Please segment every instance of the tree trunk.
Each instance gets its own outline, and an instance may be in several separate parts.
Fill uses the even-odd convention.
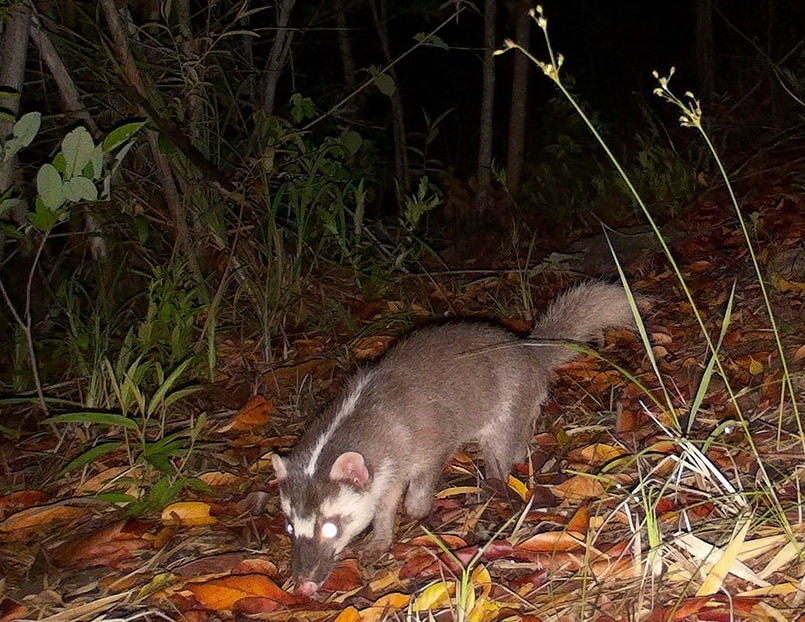
[[[276,24],[275,37],[269,55],[266,68],[264,99],[263,108],[266,113],[273,114],[276,102],[276,91],[279,80],[290,56],[290,48],[294,34],[293,30],[288,29],[291,14],[296,0],[280,0],[276,7]]]
[[[159,148],[157,132],[151,130],[145,130],[156,166],[165,199],[169,207],[173,221],[176,246],[192,274],[199,282],[203,282],[196,246],[189,233],[187,212],[186,207],[180,198],[170,166],[166,156]],[[114,0],[99,0],[107,22],[114,46],[114,51],[124,73],[123,80],[131,86],[139,99],[141,109],[148,116],[150,111],[149,94],[130,49],[121,18]]]
[[[715,93],[715,72],[713,26],[713,0],[700,0],[695,3],[696,11],[695,34],[695,50],[698,86],[699,92],[697,97],[706,102],[711,102]]]
[[[342,69],[344,76],[344,83],[347,89],[351,91],[355,89],[357,85],[357,77],[356,66],[349,37],[348,25],[346,13],[346,0],[335,0],[335,21],[337,30],[338,46]]]
[[[0,44],[0,88],[15,95],[15,97],[3,97],[0,101],[0,109],[16,119],[19,115],[19,102],[22,94],[31,15],[26,1],[18,1],[5,11],[5,26]],[[0,196],[13,186],[17,173],[16,158],[0,165]],[[0,138],[4,139],[12,133],[13,121],[0,116]],[[22,214],[16,213],[17,218],[24,218],[26,207],[23,201],[19,203]]]
[[[394,93],[390,96],[391,105],[394,146],[395,174],[401,186],[401,190],[407,194],[410,190],[410,175],[407,148],[407,137],[404,116],[404,109],[396,73],[393,67],[389,67],[387,73],[394,80],[395,86]],[[388,34],[388,14],[386,0],[379,0],[379,12],[375,3],[371,2],[372,14],[381,43],[385,62],[387,66],[392,60],[390,41]]]
[[[528,79],[532,64],[526,56],[518,53],[513,55],[513,71],[510,115],[508,133],[507,169],[507,183],[510,194],[516,198],[521,190],[524,157],[527,108]],[[515,25],[515,41],[528,51],[531,25],[533,20],[529,15],[530,3],[518,2],[513,8],[512,19]]]
[[[476,227],[480,225],[489,206],[491,186],[491,167],[493,148],[493,126],[495,71],[495,59],[493,55],[496,47],[496,0],[484,0],[484,20],[482,78],[482,96],[479,123],[479,143],[477,176],[478,184],[475,202],[474,223]]]

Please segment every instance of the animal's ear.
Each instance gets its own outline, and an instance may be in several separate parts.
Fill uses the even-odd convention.
[[[366,488],[370,480],[370,476],[363,457],[360,453],[354,452],[345,452],[338,457],[333,464],[330,471],[330,480],[347,483],[361,489]]]
[[[277,478],[280,482],[284,481],[288,477],[286,461],[279,456],[273,453],[272,458],[272,462],[274,471]]]

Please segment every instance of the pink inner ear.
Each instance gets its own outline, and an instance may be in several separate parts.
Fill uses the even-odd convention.
[[[338,457],[331,467],[330,476],[330,480],[349,483],[359,488],[364,488],[368,484],[370,477],[369,473],[362,455],[356,452],[345,452]]]

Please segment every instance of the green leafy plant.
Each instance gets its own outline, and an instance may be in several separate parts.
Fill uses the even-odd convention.
[[[71,206],[110,197],[112,176],[133,144],[133,137],[144,124],[139,122],[126,124],[110,132],[102,142],[96,145],[86,128],[79,127],[68,133],[62,141],[60,150],[51,163],[44,163],[37,172],[35,209],[27,215],[28,221],[22,228],[26,234],[38,242],[26,280],[25,301],[21,309],[16,308],[0,279],[0,293],[16,325],[24,337],[33,378],[43,412],[48,410],[40,380],[32,329],[31,296],[33,277],[43,250],[53,228],[68,219]],[[3,145],[2,160],[7,161],[21,149],[32,142],[39,130],[41,119],[38,113],[28,113],[15,123],[11,138]],[[14,199],[4,196],[2,207],[6,208]],[[101,185],[100,193],[96,184]]]
[[[184,488],[207,489],[198,479],[184,475],[185,464],[206,421],[203,415],[190,423],[189,427],[178,431],[170,432],[170,416],[177,402],[198,390],[197,386],[179,386],[191,363],[188,359],[167,374],[158,362],[148,361],[139,357],[126,368],[120,362],[115,366],[105,360],[104,367],[112,393],[109,397],[114,412],[78,411],[52,417],[45,422],[57,424],[83,425],[95,430],[99,442],[70,461],[62,470],[62,474],[82,469],[111,455],[123,451],[134,476],[120,478],[113,483],[114,489],[97,494],[98,499],[124,505],[130,515],[136,515],[148,510],[161,507],[172,499]]]

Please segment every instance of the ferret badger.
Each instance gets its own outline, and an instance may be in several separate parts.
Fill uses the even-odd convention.
[[[579,353],[566,347],[529,345],[505,329],[466,321],[417,330],[390,350],[375,367],[357,372],[349,381],[342,399],[324,416],[312,422],[289,457],[273,456],[273,466],[280,485],[280,498],[292,544],[292,572],[297,592],[308,595],[315,593],[331,571],[337,554],[371,523],[373,528],[372,552],[382,552],[391,545],[396,510],[405,495],[404,510],[412,518],[423,518],[429,511],[444,464],[462,444],[477,441],[484,457],[486,477],[505,481],[512,466],[525,459],[533,425],[547,396],[550,370],[575,358]],[[633,312],[622,286],[591,282],[575,286],[554,300],[529,335],[538,340],[590,341],[608,327],[634,327]]]

